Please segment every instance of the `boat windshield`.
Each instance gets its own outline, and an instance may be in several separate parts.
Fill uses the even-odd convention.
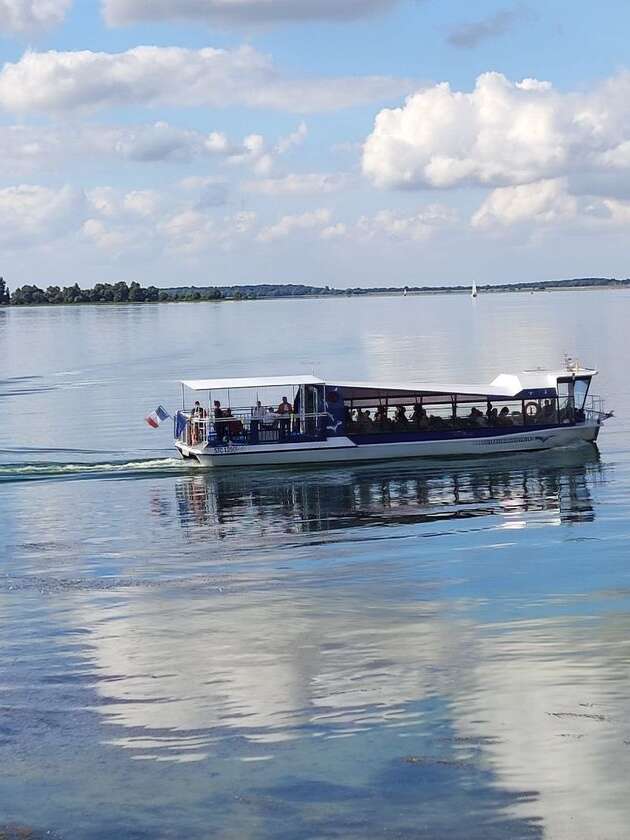
[[[583,410],[590,385],[590,379],[583,379],[576,379],[574,386],[574,400],[575,408],[579,410]]]

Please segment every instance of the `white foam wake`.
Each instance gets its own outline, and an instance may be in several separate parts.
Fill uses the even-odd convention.
[[[88,463],[60,463],[56,462],[29,464],[16,464],[0,465],[0,480],[16,480],[20,478],[36,477],[49,478],[76,475],[137,474],[147,472],[160,472],[178,469],[182,471],[188,470],[190,465],[177,458],[161,458],[122,462]]]

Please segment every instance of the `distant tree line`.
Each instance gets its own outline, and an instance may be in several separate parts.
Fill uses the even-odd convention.
[[[42,289],[35,285],[25,285],[16,289],[11,293],[4,280],[0,276],[0,305],[26,306],[31,305],[145,303],[187,301],[246,300],[293,297],[334,296],[359,296],[379,294],[400,294],[404,291],[414,294],[468,292],[471,284],[454,286],[377,287],[340,289],[299,284],[271,284],[207,287],[190,286],[159,289],[154,286],[142,287],[138,282],[97,283],[92,289],[81,289],[77,283],[71,286],[62,287],[55,285]],[[630,287],[630,279],[600,278],[580,278],[559,280],[490,285],[476,284],[480,293],[514,292],[560,290],[564,288],[621,287]]]
[[[143,287],[137,282],[127,283],[123,281],[114,284],[98,283],[91,289],[81,289],[77,283],[72,286],[62,287],[54,285],[42,289],[35,285],[24,285],[10,293],[4,280],[0,277],[0,305],[26,306],[46,304],[50,305],[96,303],[143,303],[164,302],[180,300],[219,300],[224,297],[219,289],[208,288],[195,292],[186,292],[180,295],[174,290],[159,289],[154,286]]]

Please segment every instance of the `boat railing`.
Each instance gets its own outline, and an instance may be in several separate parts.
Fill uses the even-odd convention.
[[[235,409],[221,417],[203,416],[184,410],[178,411],[175,420],[175,439],[188,446],[193,446],[206,444],[213,446],[297,441],[301,440],[324,439],[327,414],[323,412],[278,414],[274,412],[259,412],[257,416],[251,409]]]
[[[607,413],[605,407],[605,401],[600,395],[590,395],[587,399],[584,409],[585,422],[595,423],[599,423],[611,416],[610,413]]]

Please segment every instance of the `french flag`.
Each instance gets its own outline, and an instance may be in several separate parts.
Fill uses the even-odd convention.
[[[170,415],[163,406],[159,405],[155,410],[148,415],[145,419],[148,425],[149,425],[153,428],[158,428],[161,423],[162,422],[170,417]]]

